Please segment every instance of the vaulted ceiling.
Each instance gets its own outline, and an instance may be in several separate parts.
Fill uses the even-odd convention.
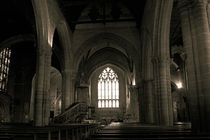
[[[75,25],[90,22],[96,23],[97,22],[102,22],[102,23],[119,21],[132,20],[136,22],[138,27],[140,26],[141,20],[143,14],[145,2],[147,0],[138,0],[140,1],[132,0],[58,0],[58,3],[68,23],[72,30],[75,30]],[[10,37],[20,34],[24,34],[31,33],[36,35],[35,18],[34,16],[32,4],[30,0],[7,0],[0,2],[0,16],[1,20],[0,25],[0,42],[1,42]],[[177,0],[176,2],[175,0],[172,14],[170,34],[170,46],[178,45],[178,46],[183,44],[182,40],[181,29],[180,18],[178,12]],[[133,16],[133,18],[127,19],[119,19],[121,9],[118,6],[119,3],[121,3],[128,8]],[[84,21],[80,21],[79,18],[84,10],[84,9],[90,6],[91,8],[88,13],[90,20]],[[110,5],[113,7],[111,12],[112,18],[108,18],[106,14],[106,7]],[[97,13],[97,8],[101,8],[101,10],[104,10],[104,13]],[[96,3],[100,3],[100,7],[97,7]],[[95,4],[95,9],[94,7]]]
[[[140,24],[140,20],[142,16],[144,8],[145,2],[145,0],[135,1],[137,0],[60,0],[59,3],[62,10],[69,24],[73,31],[76,24],[80,24],[90,22],[90,21],[84,21],[82,22],[78,20],[81,15],[82,11],[87,7],[91,5],[91,9],[89,11],[89,18],[91,19],[91,22],[96,23],[102,22],[103,23],[110,22],[121,21],[121,19],[119,18],[121,10],[119,6],[119,3],[122,3],[130,10],[134,17],[133,19],[123,19],[126,20],[135,20],[137,23],[138,26]],[[110,6],[111,4],[112,9],[111,13],[113,18],[112,19],[108,19],[106,14],[106,10],[108,6]],[[98,10],[102,10],[102,13],[98,13]],[[101,15],[102,19],[98,19]]]
[[[35,21],[31,1],[27,0],[20,0],[22,1],[14,0],[6,0],[0,2],[0,20],[1,18],[0,27],[0,42],[5,40],[5,39],[16,35],[35,32]]]

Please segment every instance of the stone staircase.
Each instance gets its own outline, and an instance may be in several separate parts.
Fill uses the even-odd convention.
[[[103,128],[97,133],[89,137],[88,140],[150,140],[154,139],[163,140],[165,139],[170,140],[176,140],[181,139],[185,140],[206,139],[204,140],[210,139],[210,134],[193,134],[190,129],[186,129],[186,127],[181,125],[173,127],[163,127],[150,125],[146,125],[131,123],[111,123],[110,125],[106,126]]]
[[[57,124],[63,124],[72,123],[81,122],[86,116],[88,112],[88,107],[86,103],[76,103],[74,104],[67,109],[63,113],[59,115],[54,118],[54,123]]]

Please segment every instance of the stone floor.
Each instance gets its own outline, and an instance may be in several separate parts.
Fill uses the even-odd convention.
[[[151,125],[142,124],[134,123],[120,123],[114,122],[116,123],[111,123],[110,125],[102,127],[102,129],[96,134],[91,136],[88,140],[137,140],[144,139],[142,140],[161,139],[173,140],[182,139],[210,139],[210,134],[206,135],[197,135],[192,133],[190,128],[190,124],[177,123],[174,127],[163,127]]]

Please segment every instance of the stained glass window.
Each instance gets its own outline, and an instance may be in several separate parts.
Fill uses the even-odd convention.
[[[98,108],[119,108],[119,82],[117,74],[110,68],[108,67],[106,68],[105,68],[99,76],[98,83]]]
[[[2,93],[6,93],[7,87],[8,76],[9,68],[10,61],[11,51],[9,48],[6,48],[1,51],[0,52],[0,92]]]

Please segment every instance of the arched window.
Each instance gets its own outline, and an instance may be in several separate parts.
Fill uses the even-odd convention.
[[[6,88],[8,79],[9,66],[10,62],[11,50],[8,48],[6,48],[1,51],[0,52],[0,93],[6,93],[7,87]]]
[[[108,67],[103,70],[103,72],[99,75],[98,84],[98,108],[119,108],[119,82],[117,74],[110,68]]]

